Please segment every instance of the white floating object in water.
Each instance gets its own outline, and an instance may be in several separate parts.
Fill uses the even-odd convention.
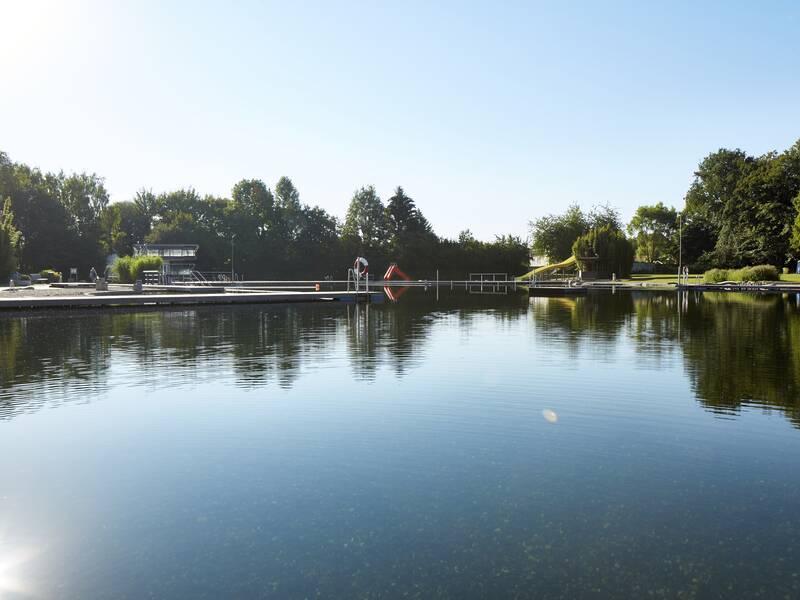
[[[549,409],[544,409],[542,412],[543,417],[549,422],[552,423],[556,423],[558,419],[557,415],[553,410]]]

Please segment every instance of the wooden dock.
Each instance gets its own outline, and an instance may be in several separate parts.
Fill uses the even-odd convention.
[[[214,293],[135,294],[113,294],[54,296],[24,296],[9,298],[0,298],[0,310],[15,309],[37,309],[98,308],[219,304],[268,304],[291,303],[335,302],[350,303],[378,303],[384,300],[384,293],[374,291],[344,292],[340,291],[314,292],[282,292]]]

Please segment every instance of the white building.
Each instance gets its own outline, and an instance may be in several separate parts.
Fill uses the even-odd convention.
[[[163,259],[162,274],[164,281],[170,281],[174,279],[180,279],[191,278],[191,274],[195,269],[195,262],[199,245],[195,244],[136,244],[134,248],[134,256],[159,256]]]

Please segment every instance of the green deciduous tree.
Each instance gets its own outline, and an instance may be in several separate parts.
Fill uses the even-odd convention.
[[[353,258],[344,255],[339,240],[339,225],[336,219],[319,207],[302,206],[299,216],[299,220],[292,254],[293,260],[291,267],[294,274],[305,274],[310,277],[343,276],[344,269]]]
[[[753,167],[755,159],[739,149],[732,150],[720,149],[702,160],[694,174],[694,179],[687,193],[685,210],[687,214],[700,217],[712,227],[716,236],[722,227],[727,215],[736,210],[736,189],[740,181]]]
[[[96,236],[98,232],[97,227],[100,214],[109,202],[109,197],[104,185],[103,179],[95,174],[88,175],[84,173],[67,176],[60,172],[55,181],[55,192],[60,202],[65,208],[75,230],[82,239]]]
[[[607,227],[614,229],[622,229],[619,211],[607,205],[594,206],[586,215],[577,204],[572,204],[563,215],[551,214],[530,222],[533,254],[546,256],[550,262],[558,262],[570,257],[574,241],[581,235],[592,229]]]
[[[543,255],[551,262],[558,262],[571,256],[572,246],[576,239],[589,229],[589,221],[577,204],[572,204],[563,215],[557,215],[551,214],[540,218],[530,223],[531,228],[532,246],[534,254]]]
[[[800,191],[800,153],[796,144],[794,149],[781,154],[769,153],[754,160],[752,167],[739,181],[734,194],[735,198],[724,214],[725,218],[719,233],[715,251],[718,261],[730,266],[740,266],[760,264],[784,265],[789,257],[789,242],[796,211],[792,201]]]
[[[219,232],[227,241],[229,246],[232,240],[238,250],[234,266],[237,271],[247,273],[249,277],[276,277],[280,275],[279,249],[279,235],[274,195],[261,179],[244,179],[234,185],[232,191],[232,199],[224,208],[223,224],[219,228]],[[230,264],[226,262],[226,267],[230,269]]]
[[[793,200],[793,204],[795,215],[792,226],[791,235],[789,243],[789,248],[793,258],[796,260],[800,257],[800,192]]]
[[[636,251],[640,258],[646,262],[663,261],[671,261],[676,259],[675,236],[677,229],[677,210],[667,207],[661,202],[654,205],[641,206],[637,209],[628,226],[628,233],[635,238],[636,246]]]
[[[23,235],[25,242],[19,257],[21,270],[38,271],[46,267],[54,267],[61,272],[74,265],[84,272],[91,266],[103,262],[98,218],[108,198],[101,179],[95,176],[80,175],[46,174],[22,164],[11,162],[5,154],[0,153],[0,198],[10,198],[14,210],[16,227]]]
[[[347,212],[342,233],[355,248],[358,252],[369,255],[384,255],[389,242],[389,225],[383,205],[373,185],[361,188],[355,192],[350,202]]]
[[[634,254],[633,245],[620,230],[610,225],[606,225],[599,228],[593,229],[582,235],[574,242],[572,250],[578,261],[579,268],[584,271],[606,274],[615,274],[619,277],[626,277],[630,275]]]
[[[623,226],[620,214],[618,210],[607,204],[603,204],[592,207],[587,216],[588,229],[597,229],[605,227],[609,227],[616,230],[622,230]]]
[[[715,226],[702,216],[695,214],[688,214],[684,212],[681,216],[681,222],[680,233],[681,243],[679,244],[676,233],[674,246],[681,251],[681,264],[690,265],[693,271],[705,271],[717,264],[713,254],[717,236]]]
[[[734,267],[763,263],[779,266],[797,257],[790,247],[791,232],[797,211],[793,201],[800,191],[800,141],[783,153],[771,152],[758,157],[749,156],[741,150],[720,150],[707,156],[700,164],[687,194],[684,215],[688,222],[700,225],[694,233],[705,233],[709,238],[704,240],[695,239],[694,249],[711,248],[696,256],[691,245],[686,255],[686,261]]]
[[[4,281],[6,276],[18,268],[18,252],[21,241],[21,235],[14,225],[14,217],[11,208],[11,202],[10,198],[6,198],[3,202],[0,211],[0,277],[5,278],[0,281]]]
[[[275,197],[262,180],[250,179],[252,180],[242,180],[235,184],[232,190],[232,203],[240,217],[248,221],[247,227],[252,228],[252,233],[263,235],[268,231],[274,228],[275,222]]]
[[[275,201],[277,212],[277,222],[279,234],[281,238],[288,247],[293,248],[293,244],[298,236],[302,218],[302,206],[300,200],[300,195],[290,178],[284,176],[280,178],[275,187]]]
[[[478,242],[474,235],[469,228],[464,230],[460,231],[457,239],[457,243],[461,246],[466,248]]]
[[[134,201],[124,201],[110,204],[101,211],[99,221],[103,250],[105,254],[130,255],[133,251],[133,245],[143,242],[150,230],[150,219],[142,211],[139,204]]]
[[[156,195],[150,190],[142,188],[136,194],[133,201],[134,202],[147,225],[148,232],[158,211],[158,203]]]

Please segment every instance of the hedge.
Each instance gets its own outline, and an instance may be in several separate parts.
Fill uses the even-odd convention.
[[[759,265],[755,266],[729,270],[725,269],[712,269],[705,272],[703,278],[705,283],[718,283],[726,281],[743,282],[770,281],[778,281],[780,278],[779,273],[777,268],[771,265]]]
[[[141,256],[137,257],[125,256],[117,258],[113,266],[113,272],[121,283],[132,283],[139,279],[142,279],[142,272],[148,270],[156,270],[160,271],[163,264],[163,259],[158,256]]]

